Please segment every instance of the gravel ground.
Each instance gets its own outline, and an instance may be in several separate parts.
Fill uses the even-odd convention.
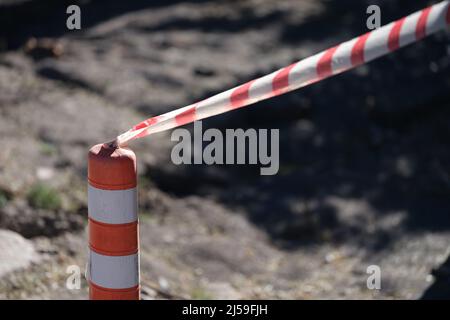
[[[140,216],[142,293],[144,299],[393,299],[448,298],[450,222],[450,129],[450,56],[449,33],[443,32],[378,61],[304,89],[202,122],[204,127],[229,128],[280,128],[280,172],[274,176],[260,177],[258,168],[250,166],[174,166],[170,161],[170,132],[161,133],[131,144],[138,157]],[[89,146],[109,140],[142,119],[197,101],[365,32],[365,1],[302,0],[188,1],[116,3],[112,5],[100,0],[87,2],[82,6],[83,28],[79,33],[65,30],[63,5],[44,0],[0,2],[0,30],[0,47],[0,236],[9,240],[17,257],[0,252],[0,298],[49,299],[87,299],[87,285],[83,279],[80,290],[66,289],[67,267],[77,265],[84,272],[87,251],[86,157]],[[424,6],[410,1],[374,1],[382,7],[384,24]],[[367,290],[367,266],[380,265],[382,276],[382,290]],[[10,18],[20,14],[28,18],[22,23]]]

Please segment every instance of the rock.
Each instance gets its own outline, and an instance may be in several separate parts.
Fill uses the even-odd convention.
[[[33,262],[38,261],[38,256],[31,241],[27,240],[17,233],[4,229],[0,229],[0,278],[8,273],[19,269],[26,268]]]

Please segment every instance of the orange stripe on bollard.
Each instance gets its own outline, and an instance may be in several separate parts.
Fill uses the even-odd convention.
[[[90,247],[95,251],[102,254],[115,256],[126,255],[137,253],[138,249],[138,223],[136,222],[118,225],[101,223],[89,218],[89,227]]]
[[[91,185],[97,188],[107,190],[121,190],[133,188],[137,186],[136,169],[136,158],[134,152],[127,148],[117,148],[111,147],[105,144],[99,144],[94,146],[90,149],[88,159],[89,163],[88,168],[88,180]]]
[[[129,289],[113,289],[103,288],[91,282],[89,282],[90,287],[90,291],[89,296],[91,300],[139,300],[140,298],[139,286],[134,287]]]

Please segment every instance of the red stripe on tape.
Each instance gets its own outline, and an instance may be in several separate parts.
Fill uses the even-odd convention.
[[[143,128],[149,127],[154,124],[158,122],[160,117],[158,116],[156,116],[151,118],[141,123],[144,125],[139,128],[135,129],[136,130]],[[146,130],[144,130],[136,136],[136,138],[140,138],[145,136],[146,134]],[[139,125],[141,125],[140,123]]]
[[[333,56],[337,49],[338,49],[339,45],[334,47],[327,50],[321,57],[317,65],[317,72],[319,79],[321,79],[327,77],[332,74],[333,70],[332,69],[332,60]]]
[[[254,82],[256,80],[252,80],[252,81],[246,83],[240,86],[233,91],[230,97],[230,102],[233,109],[242,107],[242,106],[246,105],[247,102],[249,98],[249,91],[251,86]]]
[[[147,120],[145,120],[138,124],[133,127],[132,130],[137,130],[147,127]]]
[[[175,115],[175,120],[178,126],[179,126],[195,121],[196,110],[196,106],[198,105],[196,105],[192,107],[183,112],[176,116]]]
[[[351,61],[353,66],[356,66],[364,63],[365,61],[364,55],[365,45],[369,36],[370,36],[371,32],[369,32],[359,37],[358,38],[351,52]]]
[[[395,22],[389,34],[388,45],[389,50],[392,51],[397,50],[400,46],[400,35],[401,29],[406,19],[406,17]]]
[[[285,92],[285,91],[289,85],[289,74],[291,70],[297,63],[294,63],[280,70],[275,76],[273,80],[272,85],[273,95],[278,95]]]
[[[429,14],[431,10],[431,6],[427,8],[422,10],[419,19],[416,29],[416,39],[419,40],[426,36],[426,27]]]

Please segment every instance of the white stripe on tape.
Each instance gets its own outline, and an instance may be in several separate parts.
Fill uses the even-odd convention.
[[[324,52],[321,52],[298,62],[292,69],[289,75],[289,83],[292,88],[304,86],[310,82],[317,79],[317,64]]]
[[[96,188],[88,184],[88,213],[89,217],[96,221],[109,224],[120,224],[129,223],[137,221],[137,189],[135,188],[123,190],[105,190]]]
[[[91,281],[95,284],[102,287],[112,289],[123,289],[135,287],[139,284],[139,257],[138,253],[132,255],[122,256],[110,256],[102,255],[90,250],[90,268],[89,272]]]
[[[333,56],[332,63],[333,72],[336,73],[342,72],[351,68],[352,68],[351,54],[349,54],[354,46],[358,39],[356,38],[345,42],[340,45],[339,46]]]
[[[364,54],[365,62],[368,62],[372,60],[389,52],[388,45],[389,34],[393,27],[395,23],[391,23],[378,29],[377,32],[371,32],[368,38],[365,46],[365,50]]]
[[[270,96],[272,93],[273,78],[274,78],[277,72],[273,72],[273,73],[257,79],[255,81],[252,85],[249,90],[249,97],[250,99],[255,101],[263,99],[266,97]]]
[[[229,108],[230,102],[229,100],[232,89],[225,91],[199,103],[196,109],[196,119],[201,119],[212,116],[218,112],[223,112]],[[207,104],[207,108],[203,107]]]
[[[416,33],[415,35],[417,25],[421,14],[421,12],[420,11],[406,17],[405,21],[402,27],[400,34],[400,38],[399,42],[401,47],[405,46],[416,41]]]
[[[431,11],[428,18],[427,25],[427,35],[435,32],[446,27],[446,16],[447,12],[445,9],[448,5],[448,3],[444,2],[442,2],[432,7]]]

